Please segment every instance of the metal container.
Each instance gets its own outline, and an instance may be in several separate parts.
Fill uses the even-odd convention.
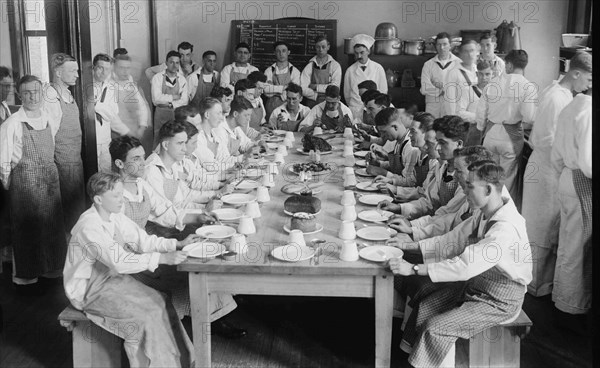
[[[423,54],[424,46],[424,40],[420,39],[416,39],[414,40],[405,40],[403,43],[403,50],[404,54],[411,55],[419,55]]]
[[[377,25],[374,38],[377,39],[390,39],[397,38],[398,36],[398,31],[396,25],[390,22],[384,22]]]
[[[383,55],[400,55],[402,52],[402,41],[397,38],[393,38],[389,39],[376,39],[373,46],[373,50],[374,54]]]
[[[352,43],[351,42],[352,38],[345,38],[344,41],[344,54],[350,55],[348,54],[354,54],[354,51],[352,46],[351,48]]]

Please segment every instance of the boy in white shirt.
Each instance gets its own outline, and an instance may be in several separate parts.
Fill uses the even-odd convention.
[[[497,77],[505,72],[505,64],[504,60],[495,54],[495,49],[497,45],[497,41],[496,37],[490,33],[485,33],[480,37],[479,44],[481,48],[480,59],[487,61],[490,65],[493,71],[493,77]]]
[[[258,68],[248,63],[250,56],[250,46],[244,42],[238,43],[235,48],[235,61],[232,63],[223,67],[221,74],[220,84],[222,87],[226,87],[230,89],[234,92],[234,86],[239,80],[247,78],[250,73],[254,71],[258,71]]]
[[[273,110],[269,120],[269,126],[274,129],[293,131],[298,131],[299,125],[302,121],[310,112],[310,108],[299,103],[302,99],[302,87],[294,83],[289,83],[286,88],[286,102]]]
[[[289,62],[288,59],[290,52],[290,48],[288,44],[284,42],[279,41],[274,44],[276,63],[265,69],[264,73],[266,77],[266,83],[264,86],[264,94],[266,98],[265,108],[266,112],[266,119],[269,120],[273,110],[277,107],[282,105],[286,100],[285,92],[286,87],[289,83],[300,84],[300,71]]]
[[[213,51],[210,50],[203,53],[202,57],[203,63],[203,67],[190,74],[187,78],[190,103],[198,107],[201,100],[206,97],[209,97],[213,88],[221,85],[219,84],[220,74],[215,69],[217,62],[217,54]]]
[[[261,96],[264,82],[259,79],[267,80],[263,73],[257,72],[259,74],[254,74],[255,80],[251,80],[250,78],[238,80],[235,85],[235,95],[244,97],[251,103],[253,108],[249,125],[253,129],[260,131],[263,126],[266,125],[266,112]]]
[[[339,63],[328,54],[330,47],[330,41],[323,35],[319,35],[315,40],[315,48],[316,56],[309,60],[302,72],[300,79],[300,84],[303,90],[304,100],[302,101],[307,107],[311,108],[325,100],[325,89],[330,85],[335,85],[339,88],[341,86],[342,74],[342,69]]]

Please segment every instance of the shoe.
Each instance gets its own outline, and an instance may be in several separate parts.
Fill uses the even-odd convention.
[[[247,330],[239,328],[222,319],[220,319],[211,323],[211,330],[212,334],[218,335],[225,338],[230,339],[234,339],[241,338],[247,335]]]

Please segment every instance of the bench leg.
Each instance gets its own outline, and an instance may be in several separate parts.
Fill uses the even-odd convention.
[[[508,368],[518,368],[520,365],[520,343],[521,339],[518,333],[518,327],[511,327],[495,326],[471,338],[469,344],[469,368],[487,367]]]
[[[117,368],[122,366],[121,362],[122,340],[117,336],[101,328],[90,321],[77,321],[72,333],[73,343],[73,368]]]

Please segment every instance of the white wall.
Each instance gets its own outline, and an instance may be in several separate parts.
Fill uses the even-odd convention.
[[[273,19],[298,16],[321,19],[338,19],[338,37],[337,42],[338,58],[343,67],[347,66],[347,59],[343,52],[343,39],[358,33],[374,34],[377,24],[387,21],[395,23],[399,30],[399,37],[403,39],[432,36],[443,30],[458,36],[461,29],[495,29],[504,19],[513,20],[521,27],[522,47],[530,54],[530,64],[525,76],[543,87],[557,77],[559,48],[561,44],[561,34],[566,28],[568,0],[531,0],[495,1],[485,0],[476,2],[460,1],[320,1],[194,1],[156,0],[157,8],[159,57],[162,59],[168,50],[175,49],[179,42],[188,41],[195,45],[194,55],[197,63],[203,51],[211,49],[217,52],[221,66],[230,61],[231,36],[230,31],[231,19]]]
[[[7,4],[2,4],[2,12],[0,15],[0,65],[8,67],[12,69],[11,52],[11,47],[9,31],[9,26],[8,19],[5,8]]]

